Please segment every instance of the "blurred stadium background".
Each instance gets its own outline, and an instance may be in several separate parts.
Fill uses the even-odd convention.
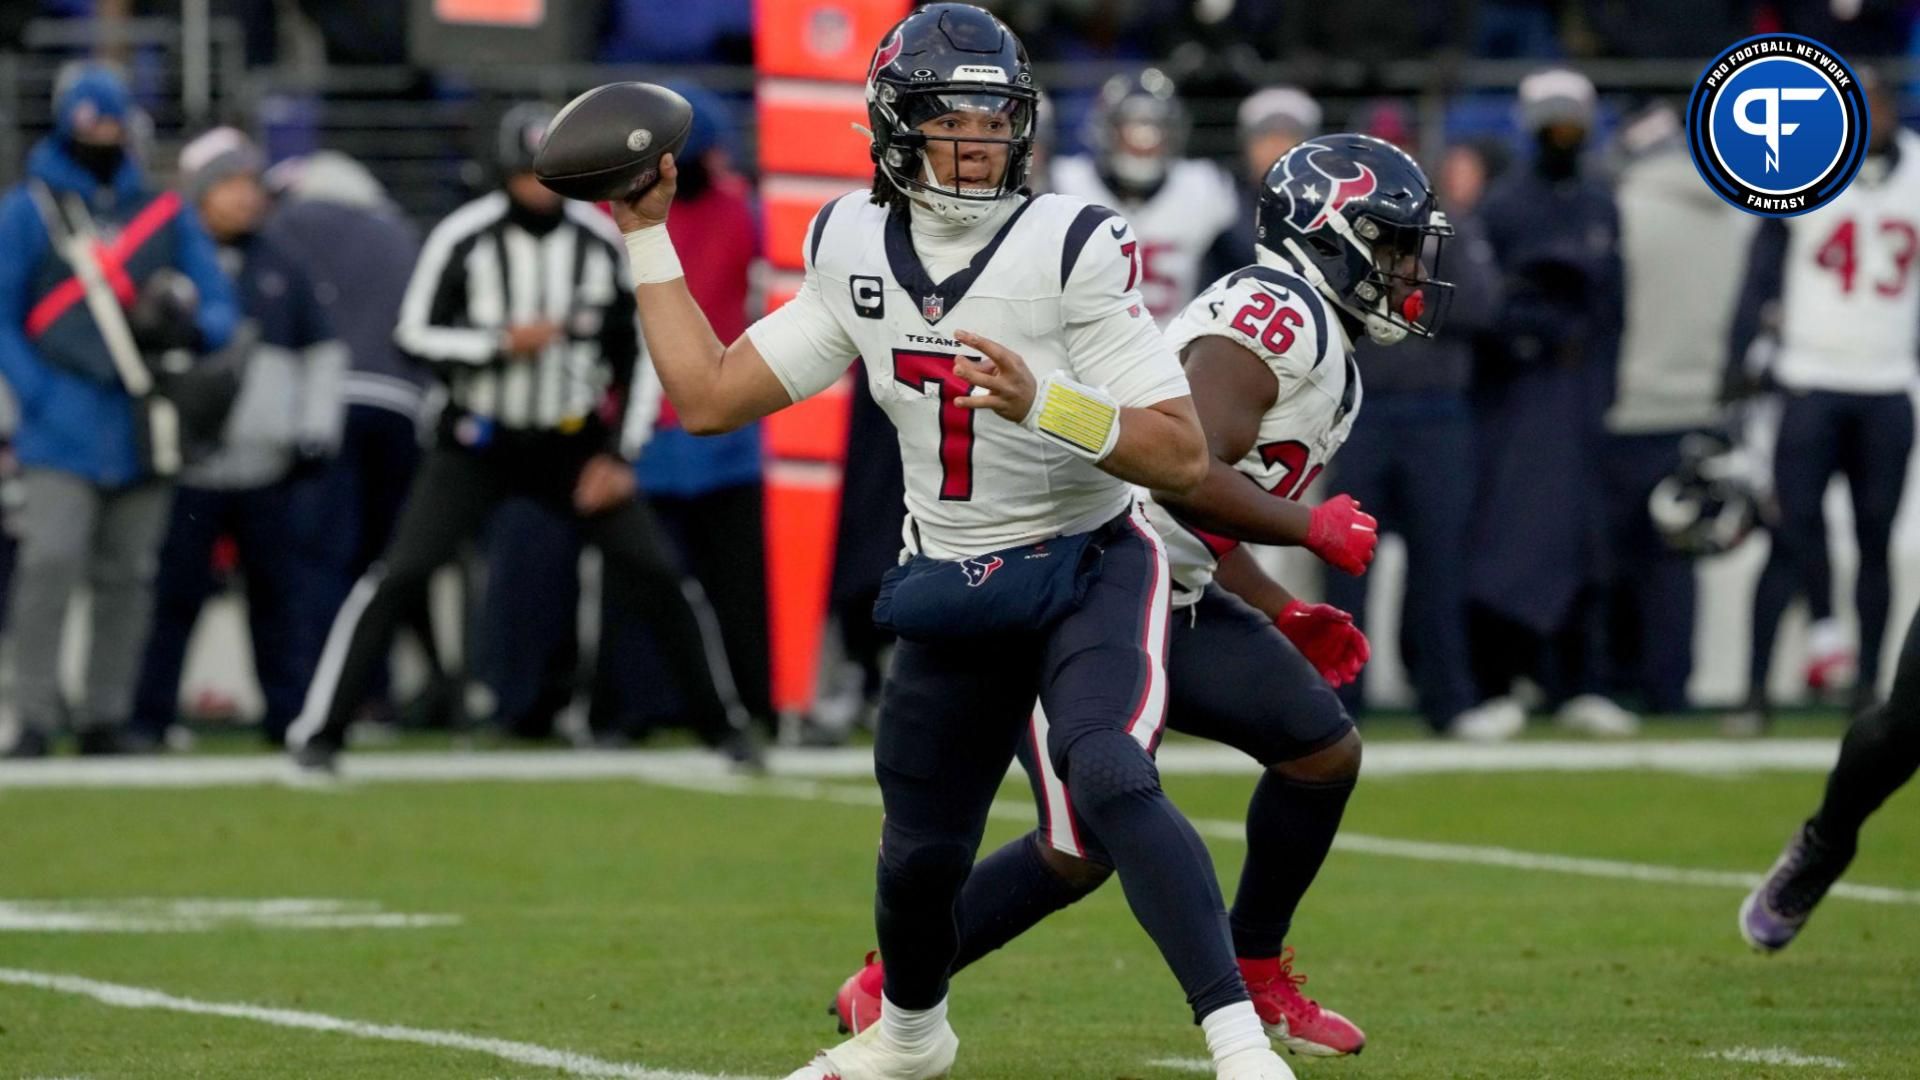
[[[98,761],[0,762],[0,1077],[628,1077],[703,1080],[775,1073],[834,1036],[820,1006],[869,944],[877,797],[858,725],[865,695],[858,633],[829,615],[836,553],[852,538],[890,548],[894,524],[836,526],[858,422],[844,385],[767,423],[754,485],[765,490],[772,702],[781,716],[772,777],[743,776],[695,749],[514,752],[523,749],[672,727],[680,703],[643,680],[640,723],[601,727],[590,654],[640,668],[646,644],[602,645],[595,558],[585,557],[577,623],[528,729],[499,717],[482,644],[497,630],[484,541],[437,581],[433,610],[456,688],[433,684],[412,648],[397,649],[396,695],[427,706],[400,720],[459,732],[398,733],[398,752],[350,758],[347,784],[307,791],[251,734],[263,706],[230,551],[220,554],[221,594],[195,632],[179,703],[201,753]],[[1729,553],[1699,559],[1685,701],[1651,708],[1620,678],[1620,700],[1653,715],[1640,742],[1532,738],[1489,749],[1426,740],[1398,631],[1407,549],[1390,534],[1370,574],[1367,779],[1295,936],[1322,999],[1365,1023],[1374,1042],[1358,1060],[1295,1063],[1305,1077],[1744,1077],[1920,1075],[1914,1023],[1920,826],[1910,791],[1875,823],[1853,871],[1795,951],[1762,961],[1739,949],[1734,905],[1814,797],[1851,701],[1846,681],[1809,689],[1807,619],[1796,605],[1781,636],[1770,688],[1785,715],[1765,742],[1719,741],[1715,720],[1746,696],[1751,610],[1770,540],[1763,529]],[[358,159],[422,231],[495,186],[500,117],[616,79],[699,84],[726,104],[718,142],[749,186],[764,231],[751,312],[792,289],[806,220],[827,197],[867,182],[858,85],[877,35],[909,6],[902,0],[11,0],[0,4],[0,184],[20,180],[29,148],[53,130],[55,82],[72,61],[104,58],[125,72],[140,110],[134,147],[160,185],[174,184],[182,147],[218,124],[251,134],[271,164],[327,149]],[[1900,0],[986,0],[1026,40],[1053,103],[1055,156],[1091,150],[1087,119],[1106,80],[1156,65],[1175,81],[1193,119],[1186,153],[1241,175],[1241,105],[1260,89],[1298,86],[1320,104],[1323,130],[1362,129],[1402,143],[1433,171],[1463,144],[1505,170],[1524,169],[1533,149],[1517,93],[1523,77],[1551,65],[1583,72],[1599,91],[1587,167],[1610,185],[1634,154],[1618,135],[1653,104],[1683,101],[1709,55],[1751,32],[1804,33],[1890,75],[1907,116],[1919,111],[1920,1]],[[1158,956],[1110,887],[956,984],[970,1080],[1167,1076],[1208,1072]],[[1237,757],[1173,738],[1164,752],[1169,791],[1207,837],[1224,881],[1236,872],[1252,770]],[[1911,471],[1893,539],[1893,597],[1883,678],[1920,596],[1920,529]],[[1845,485],[1825,497],[1835,619],[1850,626],[1857,552]],[[1679,291],[1711,278],[1736,291],[1749,268],[1739,259],[1685,259],[1649,268]],[[1018,777],[996,805],[989,846],[1032,823]],[[1604,499],[1598,479],[1541,495],[1541,514],[1576,514]],[[85,619],[68,618],[65,682],[77,701],[88,676]],[[1292,553],[1262,552],[1303,595],[1321,592],[1320,567]],[[1686,338],[1695,313],[1644,334]],[[1338,492],[1338,463],[1310,500]],[[1466,461],[1427,463],[1454,480]]]
[[[0,16],[0,180],[15,180],[27,148],[50,130],[53,86],[63,63],[100,55],[124,65],[143,111],[142,153],[163,181],[185,140],[216,124],[235,124],[255,136],[271,162],[327,148],[361,160],[423,229],[487,186],[496,120],[516,101],[560,102],[593,85],[621,78],[695,82],[728,102],[722,142],[741,172],[758,181],[771,264],[758,296],[775,302],[791,283],[792,241],[817,203],[857,181],[805,176],[806,169],[860,170],[865,148],[842,124],[859,118],[858,102],[830,80],[860,77],[872,28],[885,25],[903,5],[732,0],[687,6],[646,0],[421,0],[372,7],[321,0],[189,0],[182,4],[113,0],[21,0]],[[1373,0],[1327,5],[1274,0],[1130,0],[1108,3],[1008,0],[988,4],[1026,39],[1055,107],[1055,154],[1088,150],[1087,113],[1105,79],[1155,64],[1174,78],[1193,118],[1188,154],[1237,168],[1236,112],[1249,93],[1275,84],[1303,87],[1324,107],[1324,130],[1364,129],[1405,143],[1433,170],[1449,147],[1472,143],[1504,166],[1529,154],[1514,92],[1523,75],[1562,62],[1592,77],[1600,96],[1591,148],[1597,168],[1615,162],[1618,125],[1653,102],[1684,100],[1706,54],[1754,30],[1782,29],[1816,36],[1856,62],[1876,61],[1900,79],[1912,70],[1916,6],[1899,0],[1760,0],[1677,6],[1639,0],[1521,0],[1412,4]],[[816,411],[775,421],[768,433],[772,558],[776,698],[791,714],[811,704],[826,552],[814,538],[830,519],[839,419]],[[1736,705],[1744,693],[1751,594],[1767,551],[1764,534],[1723,558],[1702,560],[1690,702],[1707,708]],[[186,685],[246,716],[259,710],[236,605],[217,603],[193,650]],[[1404,557],[1391,537],[1373,573],[1369,702],[1394,710],[1413,704],[1396,635]],[[1836,480],[1828,505],[1837,618],[1848,621],[1855,550],[1844,487]],[[1904,512],[1895,533],[1895,628],[1920,600],[1920,527]],[[1771,689],[1781,703],[1806,701],[1804,620],[1795,608],[1783,631]],[[764,119],[793,116],[798,109],[800,132],[770,145]],[[1269,553],[1310,594],[1315,573],[1305,562]],[[1743,265],[1675,267],[1676,274],[1744,276]],[[84,649],[72,648],[68,681],[78,683]],[[819,150],[819,134],[844,144]]]

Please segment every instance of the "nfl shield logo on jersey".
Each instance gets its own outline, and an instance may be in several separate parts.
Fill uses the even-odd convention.
[[[924,318],[930,322],[939,320],[944,313],[944,299],[937,295],[931,295],[923,298],[922,303],[922,313]]]

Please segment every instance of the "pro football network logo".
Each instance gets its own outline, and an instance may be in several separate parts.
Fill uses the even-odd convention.
[[[1779,33],[1746,38],[1710,61],[1693,91],[1686,116],[1692,160],[1710,189],[1734,206],[1759,216],[1795,217],[1825,204],[1843,192],[1859,170],[1867,143],[1868,112],[1860,82],[1845,61],[1821,43],[1798,35]]]

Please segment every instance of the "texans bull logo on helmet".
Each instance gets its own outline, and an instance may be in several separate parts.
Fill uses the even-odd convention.
[[[897,27],[892,34],[875,53],[866,78],[867,84],[872,84],[878,72],[890,65],[897,59],[903,50],[904,45],[902,35]]]
[[[1306,152],[1289,155],[1283,159],[1287,175],[1275,189],[1289,198],[1289,218],[1304,234],[1316,231],[1350,202],[1372,195],[1378,188],[1377,175],[1365,164],[1345,160],[1325,148],[1310,145],[1303,148]],[[1326,192],[1325,201],[1317,204],[1322,186]]]

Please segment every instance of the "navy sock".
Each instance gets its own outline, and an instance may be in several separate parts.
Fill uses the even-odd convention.
[[[994,950],[1001,948],[1055,912],[1064,909],[1098,888],[1099,879],[1080,884],[1068,881],[1047,864],[1039,846],[1046,841],[1036,832],[1014,839],[975,864],[961,893],[958,915],[960,931],[959,951],[951,967],[955,973]]]
[[[1260,779],[1250,802],[1246,824],[1248,849],[1229,922],[1236,953],[1241,958],[1269,958],[1280,954],[1296,908],[1318,872],[1332,844],[1356,781],[1306,782],[1291,780],[1270,770]]]
[[[1197,1021],[1218,1008],[1249,999],[1232,954],[1221,894],[1210,856],[1196,832],[1161,791],[1155,771],[1144,750],[1127,735],[1114,730],[1081,737],[1070,749],[1066,779],[1075,811],[1112,856],[1134,916],[1151,937],[1181,985]]]
[[[875,923],[880,951],[886,962],[885,992],[888,1000],[905,1009],[926,1009],[937,1005],[947,994],[949,970],[957,948],[958,934],[955,905],[971,864],[972,845],[943,837],[926,837],[901,828],[890,818],[883,826],[875,896]]]

